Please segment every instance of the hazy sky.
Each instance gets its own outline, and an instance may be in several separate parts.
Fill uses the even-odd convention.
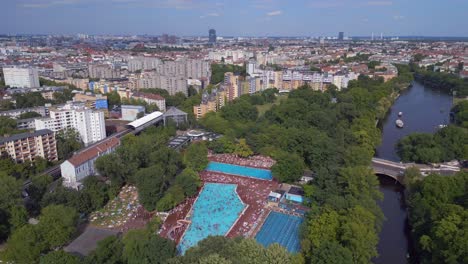
[[[377,35],[415,35],[438,36],[468,36],[468,0],[294,0],[0,0],[0,11],[1,17],[0,34],[30,33],[61,34],[77,33],[96,34],[156,34],[167,33],[179,35],[207,35],[208,28],[215,28],[219,36],[336,36],[338,31],[344,31],[346,36],[370,35],[372,31]]]

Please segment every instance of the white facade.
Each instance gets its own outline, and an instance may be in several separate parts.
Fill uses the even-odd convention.
[[[36,68],[24,68],[8,67],[4,67],[3,69],[5,84],[11,87],[24,88],[33,88],[40,87],[38,71]]]
[[[35,122],[36,129],[49,129],[55,132],[60,130],[73,128],[77,130],[84,144],[88,145],[106,138],[104,112],[83,108],[74,109],[69,106],[65,106],[63,109],[50,109],[50,118],[40,119],[36,119]]]
[[[91,175],[98,175],[98,172],[95,167],[94,164],[97,158],[101,156],[109,154],[113,152],[117,147],[120,143],[120,140],[114,137],[107,140],[91,147],[75,155],[71,158],[67,160],[60,165],[61,173],[63,180],[63,185],[67,187],[72,188],[78,189],[81,184],[80,181],[87,177]]]

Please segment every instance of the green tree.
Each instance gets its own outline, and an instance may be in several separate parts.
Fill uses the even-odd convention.
[[[376,257],[377,253],[376,246],[378,242],[378,236],[375,227],[375,216],[369,211],[362,207],[356,207],[351,209],[347,219],[346,218],[343,225],[341,228],[342,237],[341,238],[345,246],[351,251],[352,257],[354,263],[371,263],[371,258]]]
[[[51,249],[56,247],[61,246],[68,242],[72,236],[76,231],[76,227],[78,219],[78,215],[74,209],[72,208],[61,205],[50,205],[42,210],[41,216],[39,218],[39,223],[37,227],[40,231],[43,238],[44,242],[47,247]]]
[[[321,244],[318,248],[314,249],[311,259],[310,263],[319,264],[353,264],[352,254],[350,250],[344,247],[335,241],[326,241]]]
[[[192,169],[186,168],[180,174],[176,176],[175,180],[175,184],[179,186],[183,189],[185,195],[190,197],[196,195],[197,193],[198,188],[201,187],[202,183],[200,178],[198,174],[194,171]]]
[[[53,251],[47,254],[40,257],[40,259],[39,263],[42,264],[65,264],[63,263],[72,264],[77,264],[81,263],[79,257],[73,255],[62,250],[57,250],[59,251]]]
[[[168,210],[173,208],[182,202],[183,202],[185,198],[184,191],[181,187],[177,185],[173,185],[166,191],[164,195],[158,202],[156,208],[159,211],[168,211]]]
[[[10,209],[9,215],[9,225],[10,225],[13,232],[19,228],[20,228],[28,223],[28,220],[29,216],[27,211],[25,207],[17,205]]]
[[[246,158],[254,154],[253,153],[253,152],[247,144],[245,139],[240,139],[238,143],[235,145],[234,154],[235,154],[241,157]]]
[[[0,135],[2,136],[10,134],[15,133],[17,124],[15,120],[11,118],[4,116],[0,116]]]
[[[207,157],[208,153],[208,150],[206,145],[203,141],[199,143],[194,143],[189,146],[186,151],[184,157],[184,162],[187,167],[197,172],[201,171],[205,169],[209,162]]]
[[[217,254],[212,254],[205,257],[200,258],[200,260],[196,263],[201,264],[232,264],[232,262],[222,257]]]
[[[77,151],[83,147],[83,142],[82,144],[81,138],[78,132],[74,129],[67,129],[65,130],[60,130],[60,131],[56,133],[57,149],[59,159],[63,160],[67,159],[71,157],[75,151]]]
[[[39,204],[41,200],[46,192],[49,186],[53,181],[53,178],[49,175],[40,175],[36,176],[31,177],[31,184],[28,186],[27,191],[29,197],[28,201],[30,202],[27,204],[28,210],[35,214],[39,214],[40,206]],[[43,170],[45,169],[41,169],[41,171]]]
[[[35,263],[39,258],[41,254],[48,246],[41,242],[41,237],[40,230],[32,225],[25,225],[14,232],[8,240],[7,243],[7,248],[5,252],[5,258],[9,261],[17,263]]]
[[[422,54],[418,53],[413,56],[413,61],[416,62],[420,62],[426,57]]]
[[[85,259],[85,264],[93,264],[97,263],[102,264],[124,264],[122,253],[123,253],[123,244],[116,236],[112,236],[102,240],[98,242],[97,248],[89,255]]]
[[[103,182],[99,181],[96,177],[88,177],[84,179],[82,192],[84,195],[88,195],[90,200],[92,204],[92,209],[95,210],[101,208],[107,203],[109,199],[108,190],[108,185]]]
[[[335,211],[330,209],[325,209],[321,214],[312,218],[308,221],[307,230],[307,234],[306,239],[310,241],[310,244],[312,248],[312,255],[315,249],[316,248],[320,248],[321,244],[327,241],[337,241],[339,232],[340,224],[340,218],[339,214]]]
[[[404,186],[409,190],[415,186],[415,184],[422,180],[422,176],[419,169],[416,167],[410,167],[405,170],[403,181]]]
[[[129,264],[148,264],[152,263],[157,264],[164,264],[171,258],[175,256],[175,243],[172,241],[150,233],[145,230],[132,230],[126,234],[122,241],[123,243],[123,259]]]
[[[167,179],[165,177],[163,169],[159,166],[152,166],[152,167],[141,169],[137,172],[136,176],[136,185],[138,189],[139,199],[145,209],[149,211],[153,211],[156,207],[157,202],[161,199],[164,193],[168,186]]]
[[[465,129],[451,125],[441,129],[434,135],[434,139],[438,144],[442,150],[442,161],[450,161],[456,159],[460,160],[464,160],[468,159],[468,131]]]
[[[208,148],[216,153],[233,153],[236,147],[234,141],[230,138],[226,136],[224,136],[220,138],[210,142]]]
[[[269,245],[265,252],[266,262],[266,263],[277,264],[288,263],[292,263],[292,258],[288,251],[283,247],[276,243]]]
[[[304,162],[299,156],[295,154],[282,153],[275,157],[277,161],[275,165],[272,166],[271,170],[274,177],[281,182],[294,182],[298,180],[303,176],[304,172]]]
[[[103,155],[98,158],[95,162],[95,166],[100,175],[104,176],[109,178],[113,184],[120,186],[127,181],[130,175],[132,170],[136,169],[136,165],[132,162],[124,163],[121,157],[118,153],[110,153],[112,154]]]
[[[441,148],[434,139],[434,137],[430,134],[414,133],[399,140],[397,144],[397,152],[401,159],[405,162],[430,163],[438,162],[442,161],[443,152]]]
[[[12,177],[7,175],[3,172],[0,172],[0,209],[7,210],[17,205],[21,204],[22,199],[21,195],[22,189],[22,182]]]
[[[112,92],[107,94],[107,98],[109,107],[110,108],[117,105],[117,106],[121,105],[121,99],[119,94],[115,91]]]
[[[42,115],[36,112],[32,111],[33,112],[28,112],[20,114],[18,118],[19,119],[26,119],[38,117],[42,117]]]

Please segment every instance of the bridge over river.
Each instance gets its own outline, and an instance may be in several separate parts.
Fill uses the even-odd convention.
[[[417,167],[421,172],[423,176],[427,176],[428,174],[435,173],[443,175],[452,175],[460,171],[460,167],[451,165],[444,164],[440,164],[433,166],[424,164],[408,163],[404,163],[396,162],[378,158],[372,158],[372,167],[375,173],[385,175],[393,178],[401,183],[403,179],[404,175],[406,169],[412,167]]]

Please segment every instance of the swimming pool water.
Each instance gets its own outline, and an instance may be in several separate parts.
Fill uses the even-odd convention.
[[[261,169],[255,168],[236,165],[224,163],[214,162],[210,162],[207,167],[206,170],[210,171],[214,171],[223,173],[237,175],[241,176],[254,178],[266,180],[272,180],[272,174],[270,170]]]
[[[290,252],[295,253],[300,250],[299,231],[300,226],[303,221],[303,217],[294,216],[276,212],[271,212],[265,221],[262,227],[255,237],[256,241],[266,247],[273,243],[277,243],[286,248]]]
[[[178,250],[183,255],[188,248],[195,246],[198,242],[211,235],[226,235],[226,234],[242,212],[245,206],[240,199],[236,191],[236,185],[230,184],[206,183],[203,188],[198,198],[193,206],[191,223],[182,238],[178,246]]]

